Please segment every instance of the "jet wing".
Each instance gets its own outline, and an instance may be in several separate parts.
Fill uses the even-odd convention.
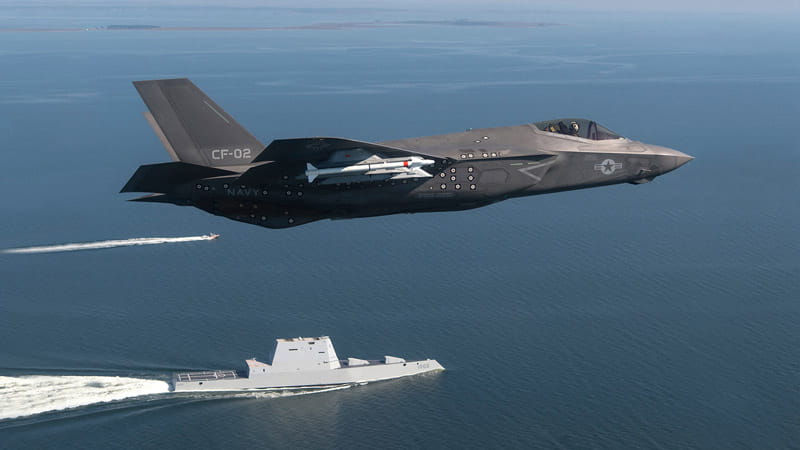
[[[253,160],[253,163],[269,161],[295,163],[318,163],[329,160],[334,153],[351,150],[355,152],[353,160],[360,154],[366,155],[373,154],[383,158],[388,158],[420,156],[437,160],[444,160],[441,156],[431,155],[373,143],[341,138],[323,137],[315,137],[311,138],[304,138],[275,140]]]
[[[303,172],[305,165],[300,162],[283,163],[281,162],[270,162],[258,165],[249,169],[237,178],[236,182],[246,185],[257,183],[279,182],[284,179],[283,176],[289,176],[293,177]]]

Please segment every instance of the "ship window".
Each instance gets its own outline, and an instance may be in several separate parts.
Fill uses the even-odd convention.
[[[623,137],[591,120],[575,118],[568,119],[556,119],[548,121],[533,123],[537,128],[542,131],[559,134],[568,135],[594,140],[609,140],[620,139]]]
[[[289,349],[289,351],[295,351],[299,350],[296,348],[292,348],[294,349]]]
[[[309,345],[313,345],[316,343],[314,342],[309,342]]]

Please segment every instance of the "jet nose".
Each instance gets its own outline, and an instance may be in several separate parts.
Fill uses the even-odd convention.
[[[691,156],[676,150],[664,147],[649,145],[649,149],[658,157],[660,164],[664,169],[662,173],[665,173],[677,169],[695,158]]]
[[[675,168],[681,167],[683,165],[693,160],[695,158],[694,157],[681,152],[676,150],[671,150],[673,151],[675,155],[676,163]]]

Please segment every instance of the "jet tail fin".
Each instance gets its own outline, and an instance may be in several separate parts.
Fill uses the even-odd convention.
[[[173,159],[202,166],[225,166],[249,164],[266,147],[233,118],[188,79],[175,79],[137,81],[133,83],[149,110],[145,115],[148,121]]]

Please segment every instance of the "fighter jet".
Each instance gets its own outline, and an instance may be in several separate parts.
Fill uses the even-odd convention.
[[[373,143],[337,137],[312,137],[274,140],[266,147],[188,79],[168,79],[133,82],[149,110],[144,115],[174,161],[140,166],[120,192],[147,192],[152,193],[131,201],[167,203],[192,206],[230,219],[271,228],[287,228],[323,219],[345,219],[405,213],[465,210],[480,207],[511,198],[623,183],[642,184],[679,167],[694,158],[678,151],[627,139],[589,119],[565,118],[513,126],[477,129],[462,132]]]

